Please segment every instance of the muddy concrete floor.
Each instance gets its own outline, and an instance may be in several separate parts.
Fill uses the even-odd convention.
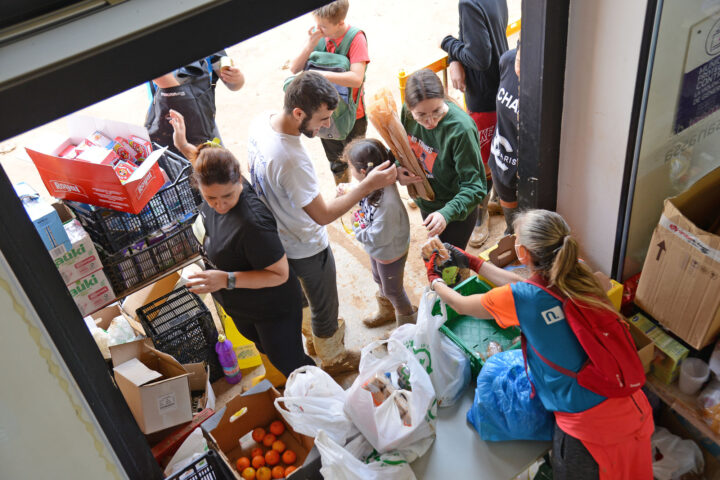
[[[402,69],[410,72],[444,56],[438,44],[446,34],[457,35],[458,16],[456,0],[404,0],[393,2],[378,0],[352,2],[347,23],[361,27],[367,35],[371,60],[367,70],[366,91],[369,95],[383,87],[390,87],[399,103],[398,72]],[[232,92],[219,84],[216,95],[217,121],[224,143],[240,160],[246,173],[247,129],[253,117],[266,110],[279,110],[282,105],[282,83],[290,74],[287,65],[305,40],[308,29],[313,24],[312,17],[308,14],[228,48],[228,53],[245,74],[246,84],[239,92]],[[383,335],[390,327],[366,329],[360,321],[371,314],[376,310],[374,294],[377,289],[372,279],[369,260],[361,245],[345,232],[339,220],[327,227],[337,264],[340,314],[347,322],[347,345],[352,348],[360,348]],[[48,198],[38,174],[23,148],[51,130],[62,134],[66,133],[65,120],[59,119],[0,144],[0,163],[13,182],[26,181]],[[146,86],[140,85],[101,102],[82,109],[81,113],[142,125],[149,102]],[[412,232],[412,240],[405,273],[405,288],[413,303],[417,304],[427,283],[423,264],[419,254],[420,246],[427,238],[418,210],[408,208]],[[320,141],[303,137],[302,142],[311,153],[325,199],[334,197],[335,187]],[[481,250],[488,248],[501,237],[506,225],[502,216],[490,216],[490,237]],[[520,0],[508,1],[510,22],[520,17]],[[367,137],[379,137],[373,128],[369,125]],[[461,93],[450,88],[450,95],[461,100]],[[510,39],[511,49],[515,44],[517,35]],[[401,187],[401,195],[407,199],[407,192]],[[55,85],[59,95],[63,86]],[[479,249],[468,249],[477,254]]]

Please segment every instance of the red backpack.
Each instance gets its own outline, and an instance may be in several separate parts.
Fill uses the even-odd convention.
[[[619,315],[610,311],[580,304],[571,300],[555,289],[548,289],[543,278],[536,275],[526,281],[540,288],[562,302],[563,311],[568,323],[589,358],[577,373],[564,368],[543,357],[531,344],[532,351],[544,362],[557,371],[577,380],[578,384],[591,391],[605,397],[627,397],[645,384],[645,372],[627,325],[620,319]],[[527,343],[523,334],[522,347],[527,369]]]

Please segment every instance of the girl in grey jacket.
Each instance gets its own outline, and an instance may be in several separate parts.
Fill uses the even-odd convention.
[[[403,283],[404,271],[410,240],[410,232],[408,215],[400,198],[396,183],[375,191],[365,197],[359,202],[359,208],[353,215],[353,231],[357,240],[362,243],[371,260],[373,278],[380,290],[376,295],[380,311],[374,316],[363,320],[365,325],[372,328],[395,321],[400,325],[406,323],[415,323],[417,310],[411,303],[405,291]],[[359,139],[349,143],[344,152],[344,157],[354,178],[361,181],[371,169],[387,160],[395,161],[392,154],[378,139]]]

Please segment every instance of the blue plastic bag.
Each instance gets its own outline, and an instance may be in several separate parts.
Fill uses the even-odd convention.
[[[513,350],[495,354],[488,359],[477,378],[477,385],[473,405],[467,413],[467,418],[484,441],[535,440],[550,441],[553,435],[554,416],[544,408],[538,397],[530,398],[531,386],[525,371],[522,350]]]

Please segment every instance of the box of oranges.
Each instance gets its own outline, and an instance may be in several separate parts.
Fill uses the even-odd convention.
[[[237,479],[245,480],[266,480],[286,478],[303,465],[313,445],[313,438],[295,432],[283,419],[274,406],[274,400],[281,395],[271,387],[261,392],[236,396],[227,403],[225,411],[215,428],[209,431],[208,435],[223,459],[231,466]]]

